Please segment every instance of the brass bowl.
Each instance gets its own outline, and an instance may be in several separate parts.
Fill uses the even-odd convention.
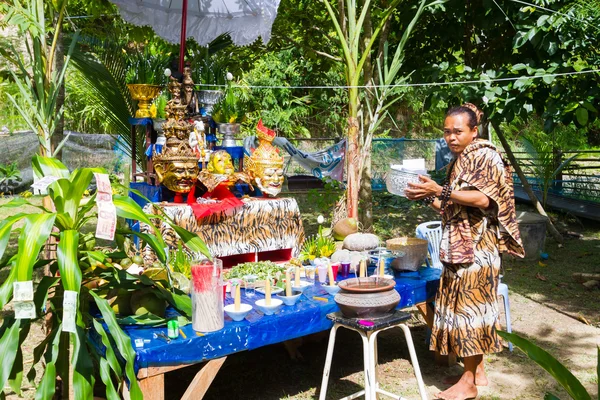
[[[157,98],[161,91],[162,87],[158,85],[138,84],[126,84],[129,90],[133,100],[138,101],[138,108],[135,115],[136,118],[151,118],[150,109],[150,102],[156,98]]]

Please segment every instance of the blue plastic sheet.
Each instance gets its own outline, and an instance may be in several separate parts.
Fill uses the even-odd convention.
[[[154,366],[169,366],[195,363],[221,357],[241,351],[253,349],[330,329],[333,323],[326,318],[327,313],[338,311],[337,305],[319,284],[307,288],[299,302],[293,306],[283,306],[277,314],[269,316],[263,315],[253,309],[244,321],[236,322],[225,315],[225,327],[220,331],[197,335],[190,324],[181,328],[186,338],[181,335],[168,343],[155,334],[160,333],[167,335],[167,328],[124,327],[125,332],[130,336],[136,352],[136,369]],[[398,308],[405,308],[432,298],[436,293],[439,282],[440,270],[429,268],[423,268],[417,272],[396,274],[396,288],[401,298]],[[264,296],[259,293],[248,299],[242,289],[242,303],[253,304]],[[231,304],[234,300],[228,295],[224,304]],[[327,302],[315,300],[314,296],[324,298]],[[134,346],[135,342],[144,344],[141,348]]]

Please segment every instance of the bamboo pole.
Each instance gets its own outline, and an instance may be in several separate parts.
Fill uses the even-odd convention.
[[[540,215],[547,217],[547,229],[556,241],[562,244],[564,240],[562,236],[555,227],[545,211],[542,205],[535,195],[522,170],[518,164],[516,159],[504,135],[497,122],[491,121],[492,125],[503,147],[506,154],[522,184],[524,190]]]

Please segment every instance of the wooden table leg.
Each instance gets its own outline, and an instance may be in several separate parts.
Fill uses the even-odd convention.
[[[199,400],[203,398],[211,384],[227,357],[221,357],[223,358],[214,359],[207,362],[198,372],[188,387],[181,400]]]
[[[138,379],[138,383],[141,390],[143,394],[144,400],[164,400],[164,374],[158,374],[141,379]],[[124,381],[122,392],[122,396],[124,400],[130,400],[130,393],[126,383]]]

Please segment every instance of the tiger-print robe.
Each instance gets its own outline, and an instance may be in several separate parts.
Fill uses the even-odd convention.
[[[444,265],[436,300],[436,308],[430,348],[442,354],[453,353],[461,357],[492,353],[501,351],[502,345],[496,332],[498,321],[497,292],[501,261],[500,254],[504,252],[523,257],[524,253],[516,220],[512,182],[512,174],[509,163],[505,163],[495,147],[489,141],[475,140],[463,151],[451,165],[448,182],[453,190],[479,190],[490,198],[490,206],[486,211],[449,202],[442,217],[443,229],[440,251],[440,259]]]

